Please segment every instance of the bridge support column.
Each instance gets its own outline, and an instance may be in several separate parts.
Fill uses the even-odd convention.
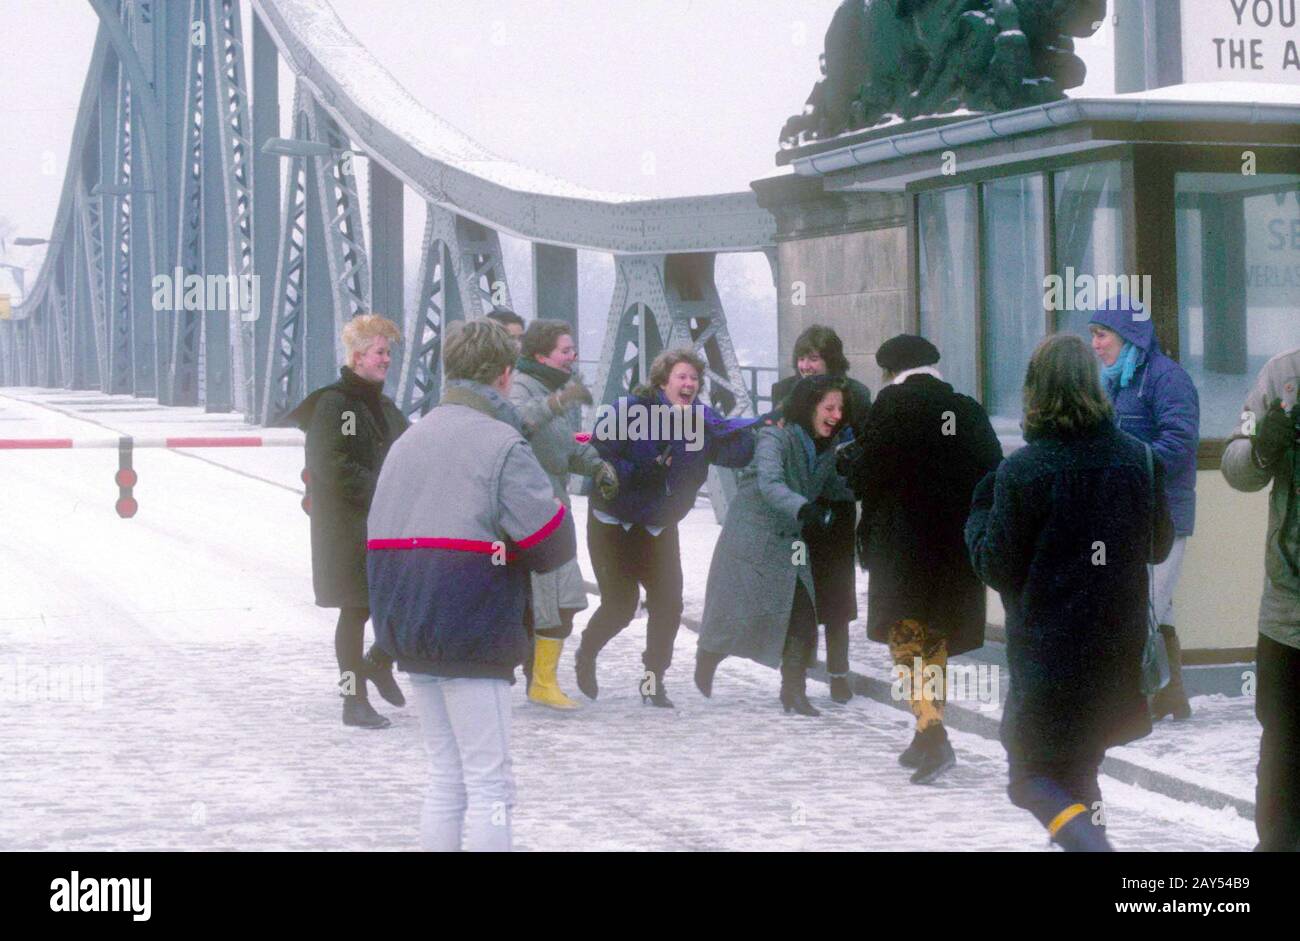
[[[403,237],[404,223],[404,192],[402,182],[373,158],[369,164],[369,211],[371,244],[371,297],[374,310],[394,321],[401,329],[405,330]],[[399,387],[401,368],[390,370],[386,388],[390,395]]]
[[[254,324],[254,369],[256,377],[254,392],[254,414],[264,417],[269,349],[275,299],[278,251],[280,247],[280,158],[274,154],[263,153],[263,145],[269,139],[280,135],[278,51],[259,15],[252,16],[252,119],[253,219],[257,237],[254,244],[254,270],[259,282],[258,317]]]
[[[570,324],[573,329],[573,336],[576,341],[579,335],[579,325],[577,265],[577,253],[575,249],[534,242],[532,246],[532,285],[535,316],[540,319],[562,320]]]

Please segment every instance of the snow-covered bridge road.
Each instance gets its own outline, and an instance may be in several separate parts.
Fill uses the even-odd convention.
[[[416,849],[425,760],[413,710],[377,705],[395,721],[390,730],[370,733],[341,726],[332,651],[333,614],[311,604],[307,518],[299,507],[301,452],[282,448],[266,452],[137,452],[139,515],[123,521],[114,514],[113,451],[0,451],[0,676],[81,670],[91,702],[60,702],[28,683],[0,712],[0,849]],[[642,706],[636,691],[643,620],[607,647],[600,664],[602,699],[566,716],[527,705],[521,684],[514,688],[517,848],[530,850],[689,849],[1011,850],[1044,848],[1042,829],[1004,797],[1005,760],[997,743],[955,732],[959,764],[938,787],[914,788],[894,759],[911,737],[904,714],[862,698],[838,708],[816,682],[809,690],[825,715],[817,720],[781,715],[774,672],[730,660],[720,670],[713,701],[702,700],[689,682],[695,635],[683,629],[668,687],[680,708],[666,712]],[[45,390],[6,391],[0,398],[0,437],[248,433],[237,417],[165,409],[130,398]],[[1231,811],[1209,811],[1103,779],[1113,840],[1119,848],[1139,850],[1249,849],[1254,827]],[[689,519],[688,593],[697,593],[707,567],[711,513],[700,508]],[[572,643],[560,669],[572,691]]]

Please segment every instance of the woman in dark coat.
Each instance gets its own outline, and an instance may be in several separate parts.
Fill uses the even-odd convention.
[[[805,680],[807,666],[816,642],[816,606],[821,604],[806,546],[813,536],[833,527],[834,511],[828,498],[837,482],[834,444],[843,424],[844,383],[831,376],[814,376],[800,380],[786,403],[784,427],[768,426],[760,430],[754,461],[739,474],[738,485],[711,560],[694,679],[703,696],[711,697],[713,676],[719,663],[728,655],[739,655],[782,670],[781,701],[785,711],[816,717],[820,713],[807,701]]]
[[[986,590],[972,570],[962,535],[975,485],[1001,461],[1001,446],[983,409],[973,399],[954,391],[937,370],[940,352],[923,337],[902,334],[881,345],[876,358],[890,384],[881,390],[871,410],[861,449],[845,449],[852,488],[864,505],[859,530],[859,561],[868,571],[868,637],[889,646],[897,670],[910,679],[909,697],[916,720],[916,736],[898,760],[915,771],[911,782],[928,785],[956,761],[942,721],[948,658],[982,646],[986,619]],[[924,680],[937,674],[945,678],[943,690]]]
[[[1040,343],[1029,363],[1025,385],[1024,435],[1028,443],[978,486],[964,536],[979,578],[1001,593],[1007,614],[1007,655],[1012,678],[1000,733],[1010,764],[1009,795],[1013,803],[1031,811],[1066,850],[1109,850],[1097,776],[1106,748],[1148,735],[1152,724],[1140,686],[1140,665],[1148,628],[1148,565],[1165,559],[1175,536],[1164,492],[1165,468],[1146,445],[1114,426],[1114,410],[1100,386],[1095,360],[1079,336],[1054,334]]]
[[[405,701],[391,673],[391,660],[375,647],[363,658],[364,627],[370,613],[366,571],[367,517],[383,461],[391,446],[410,424],[382,389],[391,360],[390,345],[401,338],[396,324],[374,313],[355,316],[344,328],[342,338],[349,363],[341,368],[339,381],[310,394],[286,419],[306,431],[306,459],[309,482],[313,583],[317,606],[340,609],[335,636],[335,649],[341,676],[344,725],[383,729],[391,723],[368,703],[366,680],[371,680],[388,702],[401,706]]]
[[[854,544],[856,505],[852,492],[842,480],[837,480],[826,499],[834,505],[834,521],[829,531],[808,533],[808,542],[812,571],[818,599],[817,608],[818,621],[825,625],[827,661],[832,700],[845,704],[853,696],[848,681],[849,623],[858,617]],[[845,439],[861,438],[871,405],[871,394],[867,386],[848,376],[849,363],[843,352],[842,341],[832,328],[814,324],[802,332],[796,340],[793,351],[794,374],[772,386],[773,422],[781,418],[786,401],[800,379],[808,376],[827,375],[840,379],[845,387]]]

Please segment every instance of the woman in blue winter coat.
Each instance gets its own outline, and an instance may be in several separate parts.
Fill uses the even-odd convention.
[[[1102,365],[1103,384],[1114,405],[1118,427],[1150,445],[1163,467],[1176,537],[1169,557],[1152,571],[1154,611],[1168,650],[1171,676],[1169,684],[1151,699],[1152,718],[1158,720],[1168,715],[1181,720],[1191,716],[1181,676],[1180,645],[1173,622],[1173,595],[1181,573],[1187,538],[1193,534],[1195,511],[1196,458],[1199,440],[1199,395],[1190,377],[1184,368],[1161,351],[1148,310],[1141,310],[1121,295],[1096,313],[1089,324],[1093,350]]]
[[[617,496],[609,500],[597,492],[590,495],[587,526],[588,548],[600,593],[600,605],[588,621],[575,656],[577,687],[590,698],[597,698],[596,657],[605,644],[625,628],[635,616],[640,588],[645,587],[648,618],[643,677],[639,684],[643,700],[660,707],[672,707],[664,683],[684,605],[678,524],[693,506],[711,464],[742,468],[753,458],[755,442],[752,427],[758,419],[724,419],[698,401],[706,364],[688,348],[660,352],[650,367],[647,385],[599,410],[591,441],[602,459],[612,464],[618,479]]]
[[[1024,390],[1024,446],[977,486],[964,533],[973,568],[983,582],[1000,592],[1006,611],[1007,658],[1011,682],[999,734],[1009,760],[1009,796],[1014,804],[1030,811],[1066,850],[1109,851],[1097,774],[1107,748],[1149,735],[1152,724],[1141,688],[1141,661],[1147,634],[1148,566],[1167,557],[1175,533],[1165,497],[1165,468],[1146,445],[1116,427],[1111,404],[1099,386],[1096,363],[1080,337],[1058,334],[1044,338],[1029,361]]]

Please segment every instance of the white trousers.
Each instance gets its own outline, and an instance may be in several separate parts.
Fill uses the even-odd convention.
[[[506,852],[511,850],[511,821],[515,790],[509,754],[510,718],[509,682],[503,679],[449,678],[410,673],[411,681],[429,761],[430,775],[421,817],[422,844],[425,851],[475,851]]]
[[[1152,580],[1154,611],[1159,625],[1173,625],[1173,595],[1180,577],[1188,537],[1178,537],[1174,541],[1169,555],[1165,561],[1149,568],[1149,574]]]

